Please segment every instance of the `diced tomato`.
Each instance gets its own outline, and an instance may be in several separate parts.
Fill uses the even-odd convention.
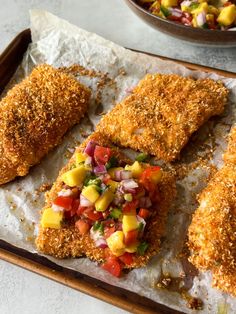
[[[232,5],[233,4],[229,1],[226,2],[222,5],[225,7]]]
[[[110,237],[116,230],[115,226],[110,227],[106,226],[104,229],[104,236],[106,239]]]
[[[80,216],[83,214],[83,213],[88,207],[79,206],[77,210],[77,215]]]
[[[125,235],[124,242],[124,244],[127,246],[129,246],[135,243],[136,241],[137,243],[138,235],[138,231],[137,229],[135,230],[128,231]]]
[[[64,214],[66,219],[69,219],[73,217],[77,212],[80,205],[80,203],[79,199],[73,199],[72,207],[71,210],[65,210]]]
[[[144,208],[140,208],[139,213],[138,211],[138,216],[142,217],[140,218],[147,219],[150,215],[150,211],[149,210]]]
[[[111,156],[111,149],[106,147],[98,146],[98,144],[95,148],[94,154],[95,162],[96,160],[97,164],[101,164],[105,165],[107,163]]]
[[[142,182],[142,183],[148,180],[151,181],[151,179],[152,175],[156,173],[157,172],[159,172],[161,168],[158,166],[150,166],[146,168],[142,173],[140,178],[140,182]]]
[[[135,254],[131,253],[125,252],[127,253],[122,254],[124,255],[119,256],[119,259],[126,265],[131,265],[133,262],[133,255]]]
[[[84,235],[84,234],[88,233],[89,229],[90,229],[90,225],[85,221],[83,219],[79,219],[81,220],[76,221],[75,226],[79,230],[80,234]]]
[[[107,219],[110,214],[110,212],[111,211],[107,210],[103,212],[102,213],[103,219]]]
[[[53,202],[54,204],[62,207],[66,210],[71,210],[72,208],[72,204],[74,199],[72,197],[66,196],[58,196]]]
[[[105,175],[104,175],[102,180],[104,184],[107,184],[108,182],[111,178],[112,177],[108,174],[107,174]]]
[[[94,209],[94,207],[89,207],[85,209],[83,213],[84,216],[93,221],[97,221],[103,218],[102,212],[99,212]]]
[[[122,269],[121,264],[120,264],[118,259],[114,257],[108,257],[107,259],[101,266],[103,269],[109,272],[114,276],[116,277],[120,277]]]
[[[123,207],[122,210],[123,213],[126,214],[136,214],[136,209],[138,206],[138,202],[140,202],[136,199],[137,200],[134,200],[130,202],[126,202]]]

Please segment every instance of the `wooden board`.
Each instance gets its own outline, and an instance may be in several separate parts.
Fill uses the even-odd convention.
[[[177,314],[181,312],[173,310],[146,298],[129,291],[105,283],[75,271],[70,270],[53,263],[47,259],[36,254],[33,254],[13,246],[2,240],[0,240],[0,258],[6,261],[56,281],[60,283],[102,300],[110,304],[112,304],[130,312],[139,314],[143,313],[172,314]],[[31,37],[30,30],[28,29],[20,33],[9,45],[5,50],[0,57],[0,94],[11,78],[23,58],[23,55],[31,41]],[[171,59],[164,57],[153,55],[162,59],[176,62],[183,65],[192,70],[199,70],[207,72],[213,72],[227,77],[236,78],[236,73],[233,73],[202,66],[181,61]]]

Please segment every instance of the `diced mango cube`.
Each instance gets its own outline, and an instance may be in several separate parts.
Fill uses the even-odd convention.
[[[50,228],[59,229],[61,226],[61,222],[63,218],[63,212],[59,211],[59,212],[54,211],[51,207],[44,209],[41,219],[41,226],[44,228]]]
[[[135,253],[137,250],[137,248],[139,244],[138,242],[136,243],[135,243],[131,245],[126,247],[125,250],[126,252],[131,253]]]
[[[114,192],[115,192],[119,185],[119,183],[113,180],[108,180],[106,184],[111,187],[110,188],[114,194]]]
[[[219,12],[219,9],[212,5],[209,5],[208,8],[208,14],[212,14],[216,16],[218,16]]]
[[[96,201],[100,196],[99,191],[98,193],[97,189],[95,185],[90,185],[88,186],[83,188],[82,192],[81,193],[84,197],[90,201],[90,202],[95,203]]]
[[[116,256],[120,256],[124,254],[125,250],[124,237],[124,233],[121,231],[116,231],[108,238],[107,239],[107,244],[112,253]]]
[[[65,184],[71,187],[78,186],[82,184],[85,178],[87,172],[86,168],[82,165],[78,167],[73,169],[66,172],[62,175],[62,179]]]
[[[76,166],[79,167],[81,163],[85,162],[85,161],[87,157],[86,155],[80,152],[78,152],[75,154]]]
[[[114,194],[110,188],[108,188],[98,199],[95,203],[95,207],[97,211],[101,211],[101,212],[105,211],[113,200],[114,196]]]
[[[207,13],[208,11],[208,3],[206,2],[202,2],[196,9],[192,10],[192,14],[197,15],[200,13],[204,12]]]
[[[174,7],[178,5],[178,0],[161,0],[161,5],[163,5],[163,6],[168,8],[169,7]]]
[[[115,168],[110,168],[108,171],[108,173],[114,181],[115,178],[115,172],[120,170],[124,170],[124,168],[122,167],[113,167]]]
[[[150,177],[152,182],[156,184],[159,183],[162,177],[162,171],[160,168],[160,170],[153,172],[152,173]]]
[[[236,19],[236,6],[233,4],[223,8],[219,15],[217,19],[218,23],[219,23],[225,26],[230,26]]]
[[[144,169],[142,166],[142,164],[137,161],[136,161],[131,165],[127,165],[125,166],[125,170],[128,170],[132,172],[132,176],[135,178],[139,178],[142,173]]]
[[[138,228],[139,224],[139,223],[135,215],[124,215],[122,221],[122,225],[124,233],[126,233],[132,230],[134,230]]]

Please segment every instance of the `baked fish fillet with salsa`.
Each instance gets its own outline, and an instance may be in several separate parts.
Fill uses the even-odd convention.
[[[202,270],[211,270],[213,274],[213,286],[226,292],[236,296],[236,127],[234,127],[230,135],[228,148],[224,156],[225,165],[213,176],[206,188],[201,194],[199,198],[200,206],[193,215],[192,222],[189,228],[188,234],[189,238],[189,246],[191,253],[190,261],[198,268]]]
[[[109,113],[105,115],[97,126],[97,130],[105,135],[114,143],[150,154],[166,161],[171,161],[178,158],[181,150],[188,141],[191,135],[205,122],[212,116],[222,114],[227,100],[228,91],[221,82],[208,79],[201,79],[195,80],[191,78],[172,74],[147,74],[132,91],[132,94],[116,105]]]
[[[23,176],[27,174],[30,167],[36,164],[52,149],[59,144],[66,131],[81,120],[87,110],[90,96],[90,90],[77,81],[76,79],[48,65],[44,64],[36,67],[28,77],[18,84],[14,86],[0,102],[0,184],[6,183],[12,180],[17,176]]]
[[[92,260],[99,262],[104,269],[119,277],[123,268],[137,268],[146,265],[149,259],[159,251],[161,239],[164,232],[168,210],[173,202],[176,193],[174,177],[159,167],[137,161],[133,162],[125,156],[102,135],[95,133],[87,139],[85,143],[78,147],[69,162],[61,171],[51,190],[46,195],[46,204],[43,210],[38,236],[36,242],[37,247],[40,252],[61,258],[86,256]]]

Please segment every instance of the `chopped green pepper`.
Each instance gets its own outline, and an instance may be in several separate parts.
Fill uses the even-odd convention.
[[[110,212],[110,217],[116,219],[118,219],[120,216],[122,212],[121,209],[116,208],[112,208]]]
[[[104,234],[104,226],[102,222],[96,221],[93,226],[93,230],[95,231],[99,231],[101,233],[99,234]]]
[[[150,159],[150,156],[148,154],[144,153],[141,153],[134,159],[139,162],[144,162]]]

